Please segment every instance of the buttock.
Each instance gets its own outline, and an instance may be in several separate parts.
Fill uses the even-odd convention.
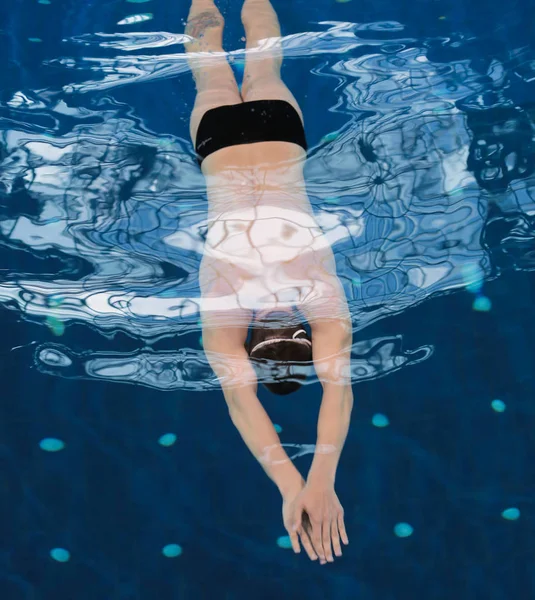
[[[257,100],[231,105],[224,105],[208,110],[201,119],[196,136],[195,147],[199,164],[208,156],[221,149],[233,146],[263,142],[286,142],[299,145],[306,152],[308,148],[303,123],[299,114],[291,104],[284,100]]]

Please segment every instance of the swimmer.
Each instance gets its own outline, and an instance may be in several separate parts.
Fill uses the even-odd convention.
[[[353,402],[349,362],[352,342],[352,323],[343,288],[337,276],[333,252],[316,221],[306,192],[303,170],[307,152],[303,115],[296,100],[280,77],[282,60],[281,33],[278,18],[269,0],[244,0],[241,16],[246,34],[246,61],[241,91],[222,47],[224,18],[212,0],[193,0],[187,21],[185,49],[198,92],[190,120],[190,133],[207,186],[208,222],[204,253],[199,274],[204,350],[219,380],[233,421],[246,444],[280,490],[283,501],[283,519],[295,552],[300,552],[300,542],[310,558],[324,564],[341,555],[341,543],[348,544],[342,507],[335,492],[335,473],[348,430]],[[304,376],[295,370],[312,362],[323,389],[314,457],[306,482],[284,450],[272,423],[257,396],[258,370],[275,365],[284,372],[262,384],[275,394],[286,395],[300,388]]]

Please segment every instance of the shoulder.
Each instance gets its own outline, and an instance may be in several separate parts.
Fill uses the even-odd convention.
[[[201,317],[203,344],[205,348],[209,347],[219,351],[225,351],[230,352],[243,350],[250,324],[253,318],[253,311],[244,309],[203,311]]]

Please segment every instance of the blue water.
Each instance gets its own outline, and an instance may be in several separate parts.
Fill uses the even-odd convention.
[[[350,544],[334,563],[322,567],[287,548],[279,494],[244,445],[229,418],[221,391],[203,353],[196,299],[206,211],[205,188],[187,132],[195,90],[180,41],[189,4],[183,0],[119,1],[13,0],[0,6],[0,55],[7,58],[0,73],[0,349],[2,381],[0,428],[0,596],[1,600],[226,599],[523,600],[534,598],[535,322],[535,58],[532,5],[528,2],[478,3],[458,0],[357,2],[274,0],[284,39],[283,77],[303,108],[310,151],[306,169],[307,187],[317,218],[330,239],[354,321],[352,372],[355,407],[335,486],[345,511]],[[314,378],[292,396],[275,397],[259,386],[259,396],[286,444],[313,445],[321,388]],[[239,1],[218,3],[226,18],[225,46],[239,78],[243,57]],[[152,13],[153,19],[131,25],[118,25],[128,14]],[[305,475],[311,459],[306,453],[294,461]]]

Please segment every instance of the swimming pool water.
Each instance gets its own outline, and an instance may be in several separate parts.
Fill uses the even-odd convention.
[[[200,337],[197,276],[206,228],[205,186],[187,134],[195,90],[180,41],[189,6],[186,1],[18,0],[0,6],[0,55],[8,57],[0,76],[0,367],[2,375],[0,430],[0,599],[207,599],[286,598],[388,600],[527,600],[534,597],[534,400],[535,128],[533,9],[529,3],[482,4],[457,0],[383,2],[273,1],[281,22],[285,57],[282,75],[303,108],[310,151],[305,173],[315,216],[331,242],[353,319],[352,375],[355,407],[335,486],[345,509],[350,544],[336,563],[322,567],[292,553],[282,524],[280,496],[234,430],[216,378],[205,358]],[[293,460],[307,473],[322,390],[312,375],[304,388],[289,397],[276,397],[259,387],[260,396]],[[226,19],[225,46],[238,78],[244,69],[239,2],[218,2]]]

